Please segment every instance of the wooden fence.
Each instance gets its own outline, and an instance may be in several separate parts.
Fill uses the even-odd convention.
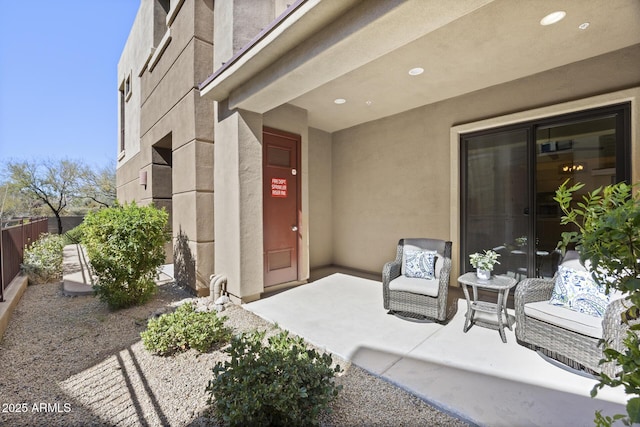
[[[19,273],[23,261],[24,249],[28,244],[38,239],[40,235],[47,232],[48,222],[48,218],[38,218],[34,219],[20,219],[16,225],[3,227],[0,231],[1,236],[0,241],[0,302],[4,302],[4,294],[5,289]]]

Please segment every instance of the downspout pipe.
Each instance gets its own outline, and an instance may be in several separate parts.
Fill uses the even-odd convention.
[[[227,278],[225,275],[219,274],[214,274],[210,276],[210,295],[211,301],[215,303],[220,297],[222,295],[223,285],[226,290]]]

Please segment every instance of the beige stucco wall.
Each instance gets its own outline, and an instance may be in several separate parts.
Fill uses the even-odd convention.
[[[234,300],[250,301],[259,298],[263,290],[263,232],[262,207],[262,115],[243,111],[226,111],[223,104],[219,104],[216,109],[216,120],[214,152],[214,202],[216,207],[215,228],[215,271],[227,277],[227,291]]]
[[[131,30],[118,63],[117,72],[117,91],[124,83],[128,76],[131,82],[131,96],[125,101],[125,152],[120,152],[122,135],[118,134],[117,150],[118,160],[117,167],[120,167],[133,158],[140,151],[140,119],[141,87],[139,73],[149,54],[153,38],[153,0],[142,0]],[[121,129],[120,93],[115,91],[118,97],[118,125]],[[118,192],[118,197],[123,200],[132,195]],[[122,181],[118,181],[120,187],[126,184]],[[132,193],[131,189],[125,193]]]
[[[225,103],[215,105],[214,122],[214,202],[216,213],[214,229],[215,241],[215,273],[223,275],[227,278],[226,290],[235,301],[249,301],[259,298],[264,289],[263,284],[262,159],[262,135],[263,119],[261,114],[228,110]],[[215,47],[211,63],[214,69],[218,69],[236,53],[272,19],[273,7],[270,2],[260,2],[259,7],[252,8],[249,0],[233,0],[222,2],[215,2],[213,19]],[[253,28],[253,33],[249,35],[248,28]]]
[[[121,203],[127,203],[139,199],[138,195],[140,191],[139,176],[140,165],[138,153],[137,155],[132,156],[124,163],[119,166],[116,171],[117,193],[117,200]]]
[[[224,102],[216,106],[215,120],[214,169],[214,203],[216,207],[215,230],[215,273],[227,276],[227,290],[235,300],[249,301],[258,298],[264,290],[263,251],[262,183],[262,130],[265,126],[301,135],[301,177],[303,198],[301,202],[301,225],[302,245],[299,258],[299,280],[306,280],[309,276],[309,241],[308,156],[307,152],[309,143],[306,111],[296,107],[284,105],[262,114],[235,110],[229,111]],[[219,68],[243,47],[288,6],[280,0],[257,2],[250,0],[234,0],[223,2],[215,2],[214,19],[214,31],[215,47],[212,60],[215,69]]]
[[[433,237],[458,240],[453,231],[458,230],[459,217],[451,206],[458,193],[452,190],[452,177],[458,177],[458,159],[451,157],[451,128],[457,125],[534,109],[543,106],[551,106],[639,85],[640,45],[445,101],[415,109],[408,112],[334,133],[332,150],[333,192],[333,259],[336,264],[378,273],[385,262],[394,258],[396,240],[403,237]],[[637,130],[633,142],[634,152],[633,163],[634,179],[638,179],[638,170],[640,166]],[[454,262],[457,261],[459,248],[456,240],[453,250]],[[589,108],[589,102],[583,102],[583,109]],[[555,115],[550,107],[548,115]]]
[[[310,268],[333,264],[379,273],[384,263],[394,257],[397,239],[407,236],[427,236],[454,240],[454,262],[459,250],[457,199],[458,153],[454,150],[451,130],[465,124],[491,125],[520,112],[528,117],[540,111],[553,116],[566,102],[580,101],[580,109],[596,103],[592,97],[640,86],[640,45],[377,120],[330,134],[308,126],[307,111],[286,104],[262,114],[240,110],[228,110],[224,102],[214,110],[214,102],[201,98],[197,87],[286,8],[285,0],[262,1],[259,8],[250,0],[224,1],[196,0],[183,3],[170,28],[170,42],[149,68],[143,69],[153,42],[152,20],[137,19],[119,65],[119,81],[132,69],[133,87],[131,121],[127,116],[127,141],[132,143],[118,164],[118,196],[121,201],[137,200],[144,203],[152,201],[159,190],[139,185],[138,172],[147,170],[151,186],[164,180],[153,180],[152,146],[170,135],[173,154],[172,183],[174,244],[180,243],[192,255],[199,292],[206,293],[209,273],[222,273],[228,277],[228,290],[236,299],[251,300],[263,293],[262,192],[262,127],[266,126],[302,135],[302,243],[299,280],[307,280]],[[152,14],[153,0],[142,0],[139,16]],[[638,135],[634,130],[634,159],[638,157]],[[638,160],[634,160],[634,179],[638,180]]]
[[[309,261],[310,269],[331,265],[333,261],[332,234],[333,225],[332,216],[332,143],[331,134],[314,128],[309,128],[308,161],[308,168],[309,182],[308,186],[309,214]]]
[[[447,188],[449,148],[438,135],[446,130],[438,126],[427,117],[421,108],[404,114],[381,120],[334,134],[332,155],[333,175],[333,256],[336,264],[369,271],[380,271],[384,262],[392,259],[395,253],[395,245],[398,239],[405,236],[447,238],[449,233],[448,192],[441,190]]]
[[[282,6],[280,0],[263,1],[247,0],[227,0],[215,2],[215,24],[214,29],[215,33],[216,47],[214,54],[214,68],[217,69],[239,51],[258,34],[271,23]]]
[[[138,129],[137,139],[139,148],[135,153],[129,153],[120,161],[117,175],[118,197],[121,201],[135,200],[143,204],[152,203],[169,209],[173,241],[167,248],[169,255],[176,246],[187,252],[175,255],[181,263],[186,262],[187,267],[181,268],[178,279],[201,295],[208,293],[209,277],[214,271],[213,200],[213,102],[201,99],[197,86],[213,72],[213,0],[200,0],[171,3],[172,11],[180,6],[169,27],[163,32],[171,37],[163,51],[156,45],[156,55],[144,66],[153,45],[152,0],[143,0],[141,10],[148,10],[149,15],[133,24],[132,35],[143,29],[150,35],[145,40],[131,36],[127,43],[138,46],[135,52],[141,62],[135,73],[140,73],[138,88],[139,97],[137,101]],[[153,162],[153,145],[168,148],[171,152],[172,167],[159,166]],[[141,171],[147,172],[147,187],[140,185],[138,176]]]
[[[227,290],[234,299],[245,301],[257,300],[264,291],[263,249],[263,202],[262,131],[264,126],[296,134],[301,136],[301,153],[302,163],[300,167],[302,191],[300,231],[303,237],[299,255],[299,265],[298,280],[303,281],[309,278],[309,191],[308,150],[309,142],[306,111],[296,107],[285,105],[262,115],[243,111],[226,111],[223,104],[218,106],[215,134],[214,196],[216,209],[215,234],[215,263],[216,273],[227,277]]]

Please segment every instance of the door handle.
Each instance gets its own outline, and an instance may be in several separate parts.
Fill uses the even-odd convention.
[[[291,228],[292,231],[294,232],[298,231],[298,227],[296,225],[292,225]]]

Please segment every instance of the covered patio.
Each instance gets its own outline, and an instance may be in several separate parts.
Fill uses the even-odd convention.
[[[537,232],[560,217],[547,198],[566,178],[566,170],[576,179],[640,181],[639,152],[640,45],[640,3],[630,0],[512,2],[507,0],[479,0],[448,2],[425,0],[339,1],[297,0],[275,19],[236,2],[216,3],[216,47],[213,74],[198,87],[203,99],[215,101],[214,189],[216,273],[227,277],[226,293],[248,309],[474,423],[485,425],[591,425],[596,409],[608,414],[624,412],[625,394],[619,390],[605,390],[594,400],[588,396],[596,380],[565,370],[517,343],[513,331],[508,331],[504,345],[498,333],[475,326],[463,334],[465,302],[459,299],[457,315],[446,325],[410,322],[385,314],[379,272],[393,256],[398,240],[407,237],[439,239],[452,242],[451,290],[456,288],[456,278],[470,269],[467,260],[473,251],[506,246],[510,255],[522,251],[527,261],[510,269],[521,277],[547,274],[537,257],[554,249],[536,245],[559,240],[559,231],[554,229],[539,240]],[[267,211],[267,204],[291,197],[293,214],[280,225]],[[570,124],[609,117],[613,108],[623,110],[605,132],[588,125],[575,130]],[[274,133],[295,142],[291,150],[282,140],[280,148],[296,154],[270,159]],[[293,236],[294,244],[268,248],[266,236],[277,229],[281,237]],[[321,274],[317,281],[315,272],[326,266],[344,266],[349,274]],[[276,269],[295,270],[279,283],[264,278]],[[509,133],[518,126],[518,138],[494,137],[497,128]],[[548,26],[543,17],[559,11],[564,19]],[[241,24],[254,21],[259,29],[248,38]],[[568,126],[562,140],[551,133],[552,127]],[[271,166],[281,168],[276,180],[267,173]],[[374,272],[368,278],[354,277],[353,271]],[[233,15],[233,24],[217,19]],[[487,162],[470,163],[474,155]],[[479,150],[470,149],[472,136]],[[469,182],[483,184],[471,190]]]
[[[503,344],[497,331],[475,326],[463,334],[466,305],[464,298],[458,300],[458,312],[448,324],[410,322],[387,314],[382,305],[382,287],[379,278],[346,270],[322,269],[313,272],[311,283],[280,292],[242,306],[258,315],[300,336],[417,395],[432,404],[473,424],[495,426],[546,426],[593,425],[595,411],[600,410],[607,415],[625,412],[626,395],[622,389],[603,389],[594,400],[589,395],[596,379],[557,364],[518,344],[513,331],[507,330],[507,343]],[[461,296],[453,291],[453,299]]]
[[[401,237],[428,237],[453,241],[452,279],[467,270],[466,260],[477,244],[504,245],[524,237],[529,242],[558,241],[559,234],[540,240],[535,232],[559,217],[536,192],[550,194],[566,177],[559,173],[560,154],[582,159],[581,142],[562,152],[544,152],[533,126],[524,130],[527,141],[483,141],[478,152],[491,161],[472,168],[464,160],[471,157],[463,142],[464,135],[621,105],[631,113],[621,130],[603,132],[583,131],[571,133],[573,139],[587,138],[603,145],[621,141],[615,156],[625,168],[618,171],[595,156],[586,177],[639,180],[638,127],[625,124],[638,122],[640,111],[636,106],[640,91],[640,33],[636,31],[640,7],[634,0],[578,2],[574,1],[513,3],[505,0],[478,0],[450,3],[427,0],[401,1],[339,1],[297,0],[274,20],[236,2],[216,3],[216,18],[234,15],[233,24],[220,20],[213,27],[230,30],[216,35],[215,72],[198,87],[203,98],[215,101],[214,188],[215,273],[228,277],[228,291],[234,301],[250,302],[280,286],[306,282],[311,270],[332,264],[369,272],[380,272]],[[273,177],[267,177],[267,132],[275,131],[297,140],[295,160],[276,178],[293,186],[288,198],[295,198],[293,218],[277,225],[264,206],[288,196],[272,192]],[[278,236],[295,236],[295,243],[283,248],[266,248],[266,235],[277,230]],[[528,244],[523,275],[535,276],[537,248],[551,252],[551,247],[538,248]],[[294,271],[279,283],[264,280],[272,265],[291,267]],[[555,25],[542,25],[542,17],[560,9],[567,16]],[[246,22],[261,22],[260,30],[248,37],[242,26]],[[483,185],[469,191],[467,175]],[[531,157],[550,168],[536,170]],[[483,234],[495,237],[496,242],[487,242]]]

